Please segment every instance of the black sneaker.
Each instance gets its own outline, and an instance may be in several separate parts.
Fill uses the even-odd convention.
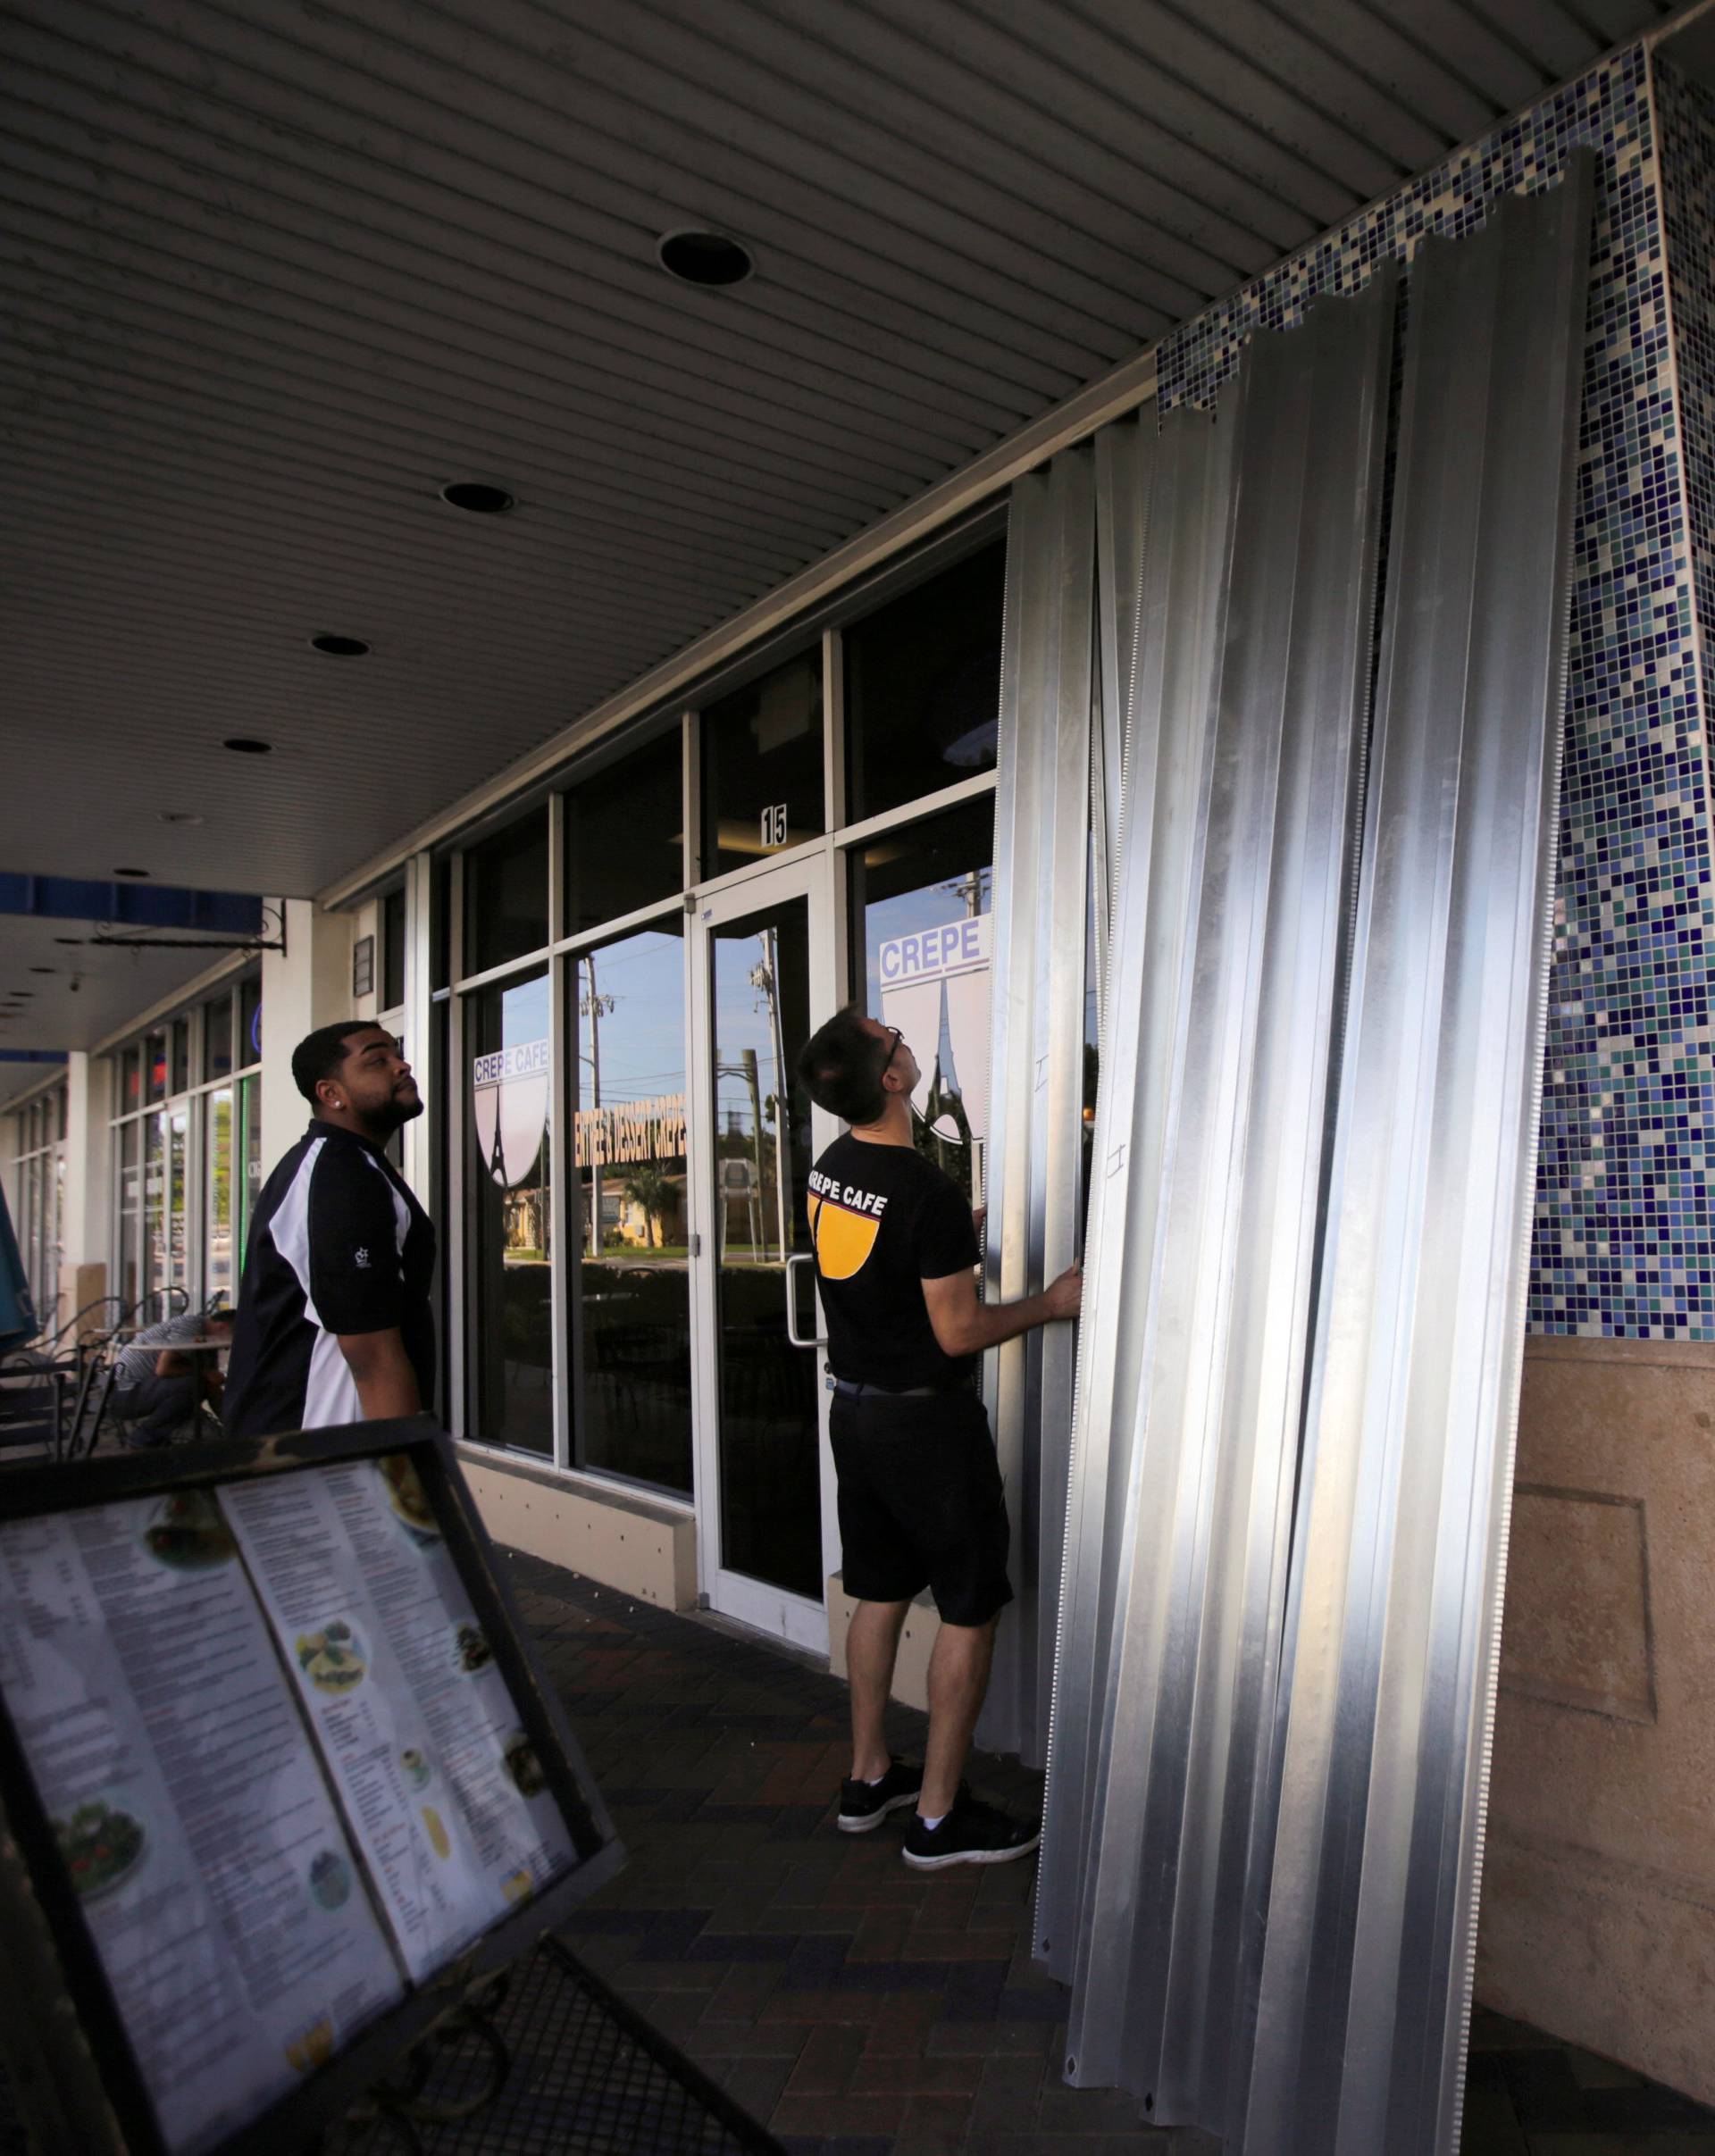
[[[849,1778],[842,1782],[837,1826],[841,1833],[855,1834],[870,1832],[887,1816],[907,1804],[914,1804],[922,1788],[922,1768],[893,1757],[884,1776],[875,1784]]]
[[[1014,1819],[973,1796],[962,1784],[953,1809],[932,1830],[915,1811],[906,1828],[903,1847],[905,1861],[916,1869],[937,1869],[960,1864],[991,1865],[1010,1862],[1035,1851],[1041,1841],[1041,1822]]]

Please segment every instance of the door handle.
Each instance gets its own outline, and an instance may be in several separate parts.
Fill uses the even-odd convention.
[[[796,1254],[787,1258],[785,1279],[787,1333],[790,1343],[801,1349],[813,1350],[827,1345],[825,1338],[818,1337],[805,1338],[799,1333],[796,1325],[796,1296],[792,1268],[798,1266],[815,1266],[814,1255]]]

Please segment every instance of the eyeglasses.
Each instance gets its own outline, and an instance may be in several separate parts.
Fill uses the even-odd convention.
[[[891,1037],[891,1044],[888,1057],[884,1060],[882,1069],[883,1075],[889,1070],[902,1041],[902,1030],[897,1027],[888,1027],[887,1032]]]

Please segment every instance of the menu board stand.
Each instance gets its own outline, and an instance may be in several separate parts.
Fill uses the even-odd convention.
[[[557,1701],[523,1630],[450,1445],[425,1417],[105,1460],[12,1469],[0,1481],[0,2040],[15,2099],[43,2156],[262,2156],[298,2151],[616,1870],[623,1855]]]

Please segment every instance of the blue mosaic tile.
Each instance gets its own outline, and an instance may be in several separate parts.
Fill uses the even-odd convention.
[[[1551,185],[1578,146],[1596,154],[1596,223],[1580,442],[1563,817],[1529,1304],[1533,1332],[1652,1339],[1715,1339],[1715,1283],[1707,1192],[1715,1090],[1709,982],[1714,926],[1703,719],[1694,638],[1694,546],[1706,622],[1715,623],[1715,487],[1702,489],[1689,535],[1681,484],[1664,230],[1645,53],[1637,46],[1602,64],[1172,334],[1157,353],[1160,405],[1212,400],[1254,329],[1290,327],[1317,296],[1356,292],[1382,260],[1409,260],[1427,234],[1459,238],[1475,230],[1498,196]],[[1696,422],[1715,443],[1715,292],[1709,275],[1715,224],[1715,108],[1686,99],[1675,121],[1697,137],[1686,161],[1686,218],[1700,297]]]

